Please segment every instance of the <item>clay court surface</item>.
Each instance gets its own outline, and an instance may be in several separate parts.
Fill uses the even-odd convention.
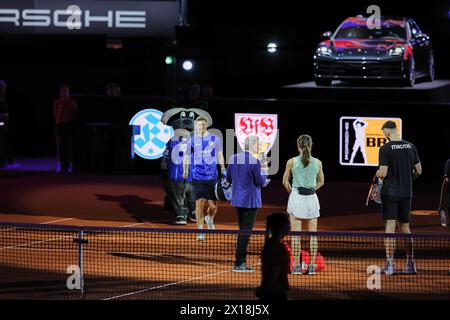
[[[73,241],[79,236],[77,226],[88,227],[82,238],[88,241],[83,246],[85,299],[254,299],[254,291],[260,280],[260,254],[264,238],[262,231],[253,235],[249,247],[248,264],[255,267],[256,272],[248,274],[231,273],[234,260],[236,234],[221,230],[237,230],[235,211],[228,203],[220,203],[216,221],[217,232],[207,235],[207,241],[195,241],[195,224],[180,226],[172,224],[174,214],[163,209],[164,192],[157,176],[140,176],[57,175],[49,173],[4,174],[0,181],[0,221],[39,224],[48,229],[40,230],[28,226],[4,227],[0,228],[1,277],[0,298],[23,299],[79,299],[80,291],[66,289],[67,267],[79,263],[79,244]],[[439,185],[418,185],[416,189],[412,222],[412,232],[441,236],[433,239],[415,239],[418,274],[414,276],[396,275],[392,277],[382,276],[382,287],[378,290],[367,290],[367,269],[369,265],[384,266],[383,238],[362,236],[319,236],[319,250],[325,258],[325,269],[315,276],[289,275],[291,289],[289,297],[293,299],[410,299],[448,299],[450,295],[450,241],[448,229],[441,227],[439,218],[434,211],[439,193]],[[319,221],[319,232],[383,233],[383,225],[377,204],[365,205],[368,183],[328,182],[319,193],[322,209],[322,216]],[[279,181],[273,181],[263,193],[264,208],[259,210],[255,230],[263,231],[266,216],[272,212],[285,209],[287,195]],[[399,239],[397,268],[400,273],[404,263],[402,243]],[[120,230],[102,229],[98,230],[92,227],[124,227]],[[309,238],[302,235],[302,242],[308,250]],[[61,229],[54,225],[69,226]]]

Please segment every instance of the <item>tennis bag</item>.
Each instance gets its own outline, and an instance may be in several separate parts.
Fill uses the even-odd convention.
[[[311,259],[309,251],[303,250],[301,251],[301,255],[302,273],[306,273],[308,265],[310,264]],[[321,271],[325,269],[325,260],[323,256],[318,252],[317,252],[315,260],[315,264],[317,265],[316,272]]]
[[[301,269],[303,274],[306,274],[309,263],[310,265],[311,259],[309,251],[303,250],[301,252],[301,259],[300,257],[301,265]],[[324,271],[325,267],[325,260],[323,256],[318,252],[316,254],[315,265],[317,266],[316,268],[316,272]],[[294,257],[292,253],[292,250],[289,246],[290,260],[290,272],[292,273],[294,265]]]
[[[226,177],[220,177],[222,178],[218,179],[215,185],[215,195],[217,200],[222,201],[231,201],[232,195],[232,191],[231,184],[230,184],[226,181]]]

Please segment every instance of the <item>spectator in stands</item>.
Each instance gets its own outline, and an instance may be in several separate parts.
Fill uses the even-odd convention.
[[[202,89],[200,85],[196,83],[191,86],[189,96],[190,99],[195,100],[200,98]]]
[[[8,107],[5,96],[6,92],[6,83],[4,80],[0,80],[0,167],[13,168],[19,167],[19,164],[15,163],[13,159],[11,146],[9,138],[9,124],[10,120],[8,111]]]
[[[119,85],[115,83],[112,82],[112,83],[107,84],[106,88],[106,92],[107,96],[114,97],[122,96],[121,95],[121,89]]]
[[[205,98],[210,98],[214,96],[214,87],[212,85],[208,84],[204,84],[203,87],[202,92],[203,90],[202,95]]]
[[[57,160],[57,167],[56,172],[59,173],[63,171],[68,166],[67,172],[72,173],[74,169],[74,147],[75,125],[76,116],[78,107],[76,101],[70,97],[70,88],[64,84],[60,86],[60,98],[55,101],[53,107],[54,115],[56,123]]]

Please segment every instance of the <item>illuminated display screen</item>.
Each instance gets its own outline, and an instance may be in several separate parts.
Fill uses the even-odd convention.
[[[161,120],[163,114],[161,111],[154,109],[146,109],[139,112],[130,120],[129,125],[133,127],[132,145],[133,153],[145,159],[158,159],[162,157],[168,142],[174,135],[174,131],[172,127],[164,124]]]
[[[400,139],[402,136],[402,120],[399,118],[367,117],[361,116],[357,117],[353,116],[344,116],[340,118],[340,164],[348,166],[378,166],[378,162],[379,148],[388,142],[381,129],[384,123],[389,120],[394,121],[397,126]]]

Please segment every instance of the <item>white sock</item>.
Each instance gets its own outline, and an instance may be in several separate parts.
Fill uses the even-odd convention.
[[[203,229],[203,223],[202,225],[198,225],[198,229]]]
[[[392,257],[387,257],[387,262],[389,265],[393,265],[394,263],[394,258]]]

